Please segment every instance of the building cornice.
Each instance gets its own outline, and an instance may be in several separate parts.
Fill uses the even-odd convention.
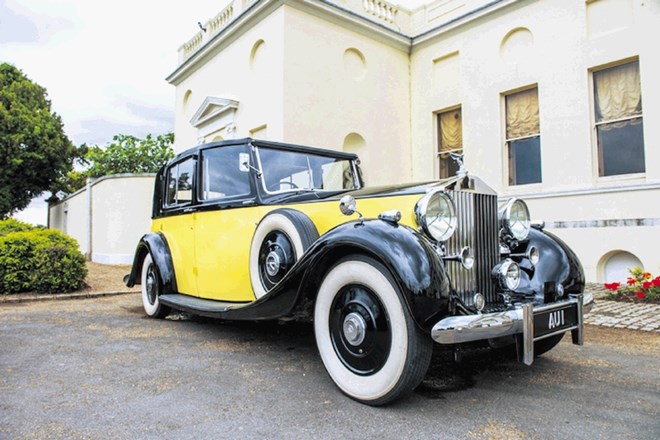
[[[426,30],[423,31],[416,35],[411,37],[411,48],[424,43],[470,23],[495,13],[516,3],[523,3],[525,0],[492,0],[479,6],[475,9],[469,9],[465,12]]]
[[[238,0],[234,0],[204,25],[202,30],[179,48],[179,66],[165,79],[176,86],[214,54],[266,18],[274,11],[283,6],[287,6],[302,11],[389,45],[404,52],[410,53],[416,47],[474,21],[498,12],[512,5],[523,5],[529,0],[470,0],[459,2],[440,0],[421,6],[412,11],[390,3],[386,0],[347,0],[344,5],[337,4],[330,0],[257,0],[243,3]]]
[[[215,20],[207,22],[206,31],[201,31],[179,49],[180,55],[180,65],[165,79],[170,83],[176,85],[182,81],[201,64],[205,62],[219,49],[244,33],[267,17],[274,11],[285,5],[327,20],[391,45],[408,53],[411,42],[410,37],[381,23],[325,0],[256,0],[232,18],[233,11],[232,4],[219,13]],[[204,41],[205,33],[209,31],[209,24],[217,20],[218,16],[227,22],[217,29],[212,29],[216,33],[209,36],[207,41]],[[188,47],[194,48],[187,53]]]

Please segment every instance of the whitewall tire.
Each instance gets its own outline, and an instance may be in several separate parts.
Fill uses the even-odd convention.
[[[268,293],[286,274],[303,255],[306,250],[318,239],[318,233],[312,221],[303,213],[289,209],[278,209],[265,216],[258,225],[252,240],[250,255],[250,278],[254,294],[257,299]]]
[[[144,310],[147,316],[154,318],[164,318],[170,313],[171,309],[167,306],[161,305],[159,297],[162,292],[162,285],[157,266],[148,252],[143,261],[141,275],[141,293]]]
[[[413,390],[422,380],[429,366],[433,344],[430,336],[423,334],[416,326],[405,303],[401,293],[385,267],[373,259],[361,256],[354,256],[340,261],[326,275],[319,290],[314,311],[314,331],[319,352],[327,372],[338,387],[351,398],[370,405],[383,405]]]

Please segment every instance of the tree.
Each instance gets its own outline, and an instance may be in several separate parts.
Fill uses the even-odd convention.
[[[88,177],[99,177],[110,174],[131,173],[155,173],[170,159],[174,156],[172,145],[174,138],[173,132],[154,136],[148,134],[144,140],[130,135],[118,134],[113,137],[113,141],[104,148],[97,146],[90,147],[83,160],[89,164]]]
[[[0,66],[0,219],[26,207],[32,199],[51,187],[55,181],[65,175],[72,167],[73,160],[80,155],[79,151],[66,136],[60,116],[51,111],[51,103],[47,96],[46,89],[33,82],[19,69],[3,62]]]
[[[175,156],[172,147],[174,139],[173,133],[167,133],[154,136],[150,133],[143,139],[130,135],[120,134],[113,136],[113,141],[104,147],[81,145],[79,150],[85,152],[78,161],[82,166],[83,170],[73,170],[61,177],[51,189],[52,195],[61,197],[72,193],[84,186],[88,178],[96,178],[112,174],[137,173],[155,173],[170,159]]]

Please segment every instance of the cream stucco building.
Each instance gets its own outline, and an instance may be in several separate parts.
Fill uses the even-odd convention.
[[[380,0],[233,0],[179,49],[179,65],[166,79],[176,87],[176,148],[180,151],[199,143],[246,136],[356,152],[361,156],[366,179],[369,185],[435,179],[454,172],[447,151],[463,151],[468,170],[479,175],[504,196],[521,196],[529,203],[533,217],[545,220],[547,228],[570,243],[582,260],[589,282],[626,278],[625,268],[639,264],[652,273],[660,273],[660,124],[660,75],[657,44],[660,39],[660,2],[652,0],[439,0],[409,7]]]

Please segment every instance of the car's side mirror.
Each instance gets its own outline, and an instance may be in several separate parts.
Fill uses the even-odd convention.
[[[249,172],[250,170],[250,158],[248,153],[239,153],[239,170],[242,172]]]
[[[350,195],[344,195],[340,200],[339,206],[341,213],[347,216],[353,215],[357,210],[356,204],[356,200]]]

